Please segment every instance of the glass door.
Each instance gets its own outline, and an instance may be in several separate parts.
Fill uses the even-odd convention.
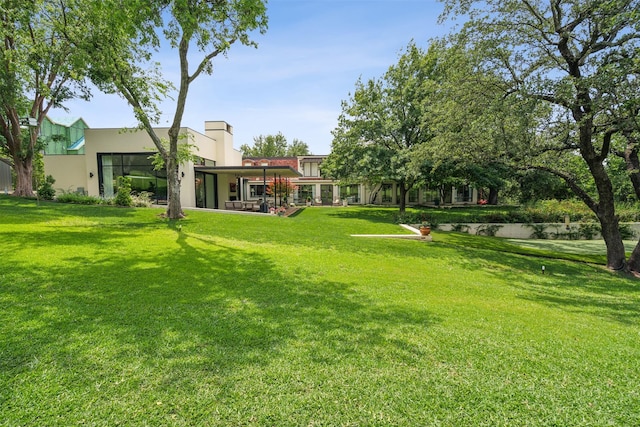
[[[333,201],[333,185],[331,184],[322,184],[321,187],[321,196],[322,204],[325,205],[331,205]]]

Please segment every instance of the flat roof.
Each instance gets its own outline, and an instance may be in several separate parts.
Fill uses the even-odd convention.
[[[273,176],[274,174],[283,177],[303,177],[301,173],[289,166],[194,166],[195,171],[214,173],[218,173],[233,174],[244,177],[262,177],[266,173],[267,176]]]

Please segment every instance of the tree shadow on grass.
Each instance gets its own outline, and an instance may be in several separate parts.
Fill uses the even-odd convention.
[[[0,224],[32,224],[46,223],[70,216],[77,216],[93,220],[107,219],[111,220],[124,221],[129,217],[133,217],[136,213],[136,209],[102,205],[81,205],[53,202],[55,201],[37,201],[33,199],[15,198],[11,196],[0,197]]]
[[[345,358],[361,359],[363,351],[372,359],[391,356],[409,363],[423,351],[393,332],[406,329],[427,329],[439,320],[427,312],[391,306],[381,308],[343,283],[326,281],[320,285],[309,279],[303,266],[293,274],[284,274],[273,258],[253,250],[237,248],[218,238],[207,238],[176,231],[152,246],[132,247],[127,240],[147,230],[115,230],[107,226],[65,238],[66,230],[52,231],[50,236],[21,234],[22,248],[26,253],[37,245],[61,241],[78,246],[77,255],[61,259],[46,271],[33,269],[33,263],[13,262],[14,281],[0,285],[3,348],[0,357],[1,385],[0,406],[11,407],[28,418],[45,420],[53,402],[72,409],[55,420],[69,424],[88,416],[97,419],[113,410],[115,419],[141,423],[154,419],[139,409],[149,404],[149,395],[181,396],[204,386],[214,389],[213,398],[221,398],[242,372],[281,363],[290,357],[297,360],[296,366],[318,365],[329,366]],[[25,399],[25,382],[38,389],[38,399]],[[100,251],[82,252],[91,245],[103,246]]]
[[[518,298],[541,303],[563,310],[591,314],[625,324],[637,324],[640,319],[640,281],[608,271],[602,266],[573,261],[568,261],[509,253],[500,239],[480,237],[483,241],[482,248],[465,246],[469,241],[464,237],[457,238],[448,238],[447,246],[457,247],[461,252],[455,264],[471,271],[476,270],[494,276],[520,291]]]

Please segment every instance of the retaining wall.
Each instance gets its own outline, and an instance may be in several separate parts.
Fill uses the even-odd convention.
[[[488,226],[496,225],[501,226],[497,231],[495,235],[497,237],[525,239],[530,239],[534,231],[531,227],[521,223],[495,224],[489,224],[463,223],[455,225],[463,225],[468,227],[467,233],[472,234],[478,234],[478,229],[486,228]],[[565,223],[547,223],[544,231],[549,234],[549,238],[567,239],[566,233],[570,232],[577,232],[580,228],[581,223],[569,223],[569,232]],[[630,226],[636,237],[640,236],[640,223],[623,223]],[[452,231],[454,224],[440,224],[437,230],[448,231]],[[593,239],[601,239],[601,235],[597,232]],[[419,224],[414,226],[418,228]]]

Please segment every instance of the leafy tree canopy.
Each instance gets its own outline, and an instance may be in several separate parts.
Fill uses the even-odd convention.
[[[590,1],[568,0],[488,0],[480,2],[464,0],[445,0],[445,15],[462,14],[469,18],[459,36],[468,50],[478,55],[477,68],[486,74],[497,77],[496,91],[501,92],[500,97],[517,106],[531,107],[528,113],[523,107],[526,126],[515,133],[518,138],[507,138],[503,141],[518,147],[512,154],[519,156],[521,164],[554,174],[563,179],[572,190],[598,217],[607,249],[607,264],[610,268],[640,271],[640,245],[635,249],[627,263],[615,208],[615,193],[607,162],[615,147],[615,135],[622,134],[628,143],[636,138],[639,98],[637,83],[640,69],[636,56],[640,48],[640,0]],[[569,164],[577,158],[587,167],[562,168],[562,164]],[[518,121],[505,121],[503,125],[508,126]],[[587,171],[589,176],[580,176],[579,171]],[[583,183],[593,183],[593,191]]]
[[[39,149],[38,140],[40,125],[51,107],[64,107],[64,102],[73,98],[88,98],[89,92],[84,83],[86,68],[81,55],[62,34],[66,19],[74,19],[75,13],[63,14],[55,2],[40,0],[26,1],[6,1],[2,3],[0,18],[0,86],[0,151],[10,156],[16,176],[16,187],[13,194],[19,196],[33,196],[33,175],[34,157]],[[35,119],[35,125],[25,126],[21,121],[29,117]]]
[[[365,82],[358,80],[353,95],[342,103],[342,112],[338,120],[338,127],[333,131],[332,152],[322,164],[323,174],[346,183],[352,181],[361,181],[377,184],[387,181],[394,181],[400,186],[400,211],[404,211],[406,194],[413,187],[424,180],[422,165],[413,161],[421,146],[429,143],[433,136],[426,113],[434,92],[433,77],[435,52],[426,53],[412,42],[400,56],[397,64],[390,67],[383,77]]]
[[[254,137],[254,143],[252,147],[247,144],[241,145],[240,149],[244,157],[291,157],[311,154],[308,145],[299,139],[294,139],[290,145],[283,134],[279,132],[279,134]]]

